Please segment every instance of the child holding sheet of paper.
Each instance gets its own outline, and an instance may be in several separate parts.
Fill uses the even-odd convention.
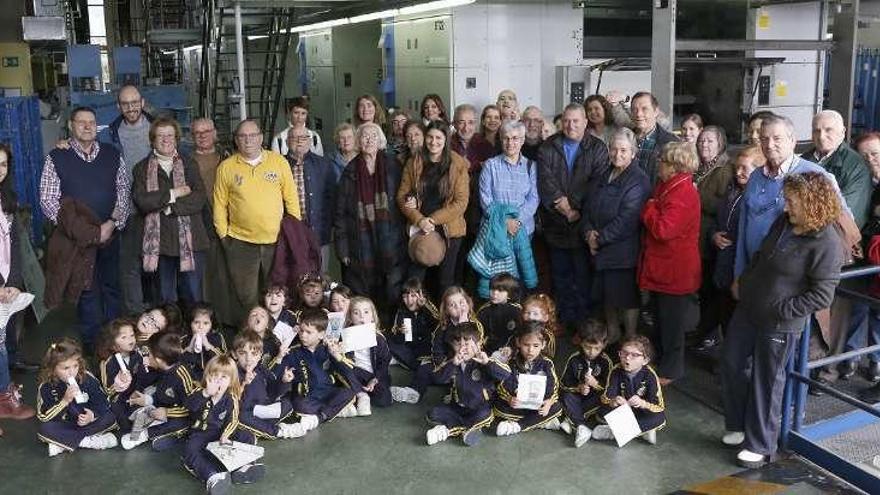
[[[227,353],[226,342],[222,334],[217,328],[213,309],[207,303],[197,303],[191,306],[189,327],[190,333],[183,340],[184,351],[182,361],[187,364],[195,379],[200,380],[207,362],[216,356]]]
[[[643,433],[642,438],[652,444],[656,444],[656,432],[665,426],[665,406],[661,387],[655,371],[648,365],[653,355],[653,348],[649,340],[644,335],[624,340],[619,351],[620,362],[610,373],[602,398],[603,406],[600,410],[600,415],[606,414],[615,408],[626,403],[632,408],[639,426]],[[599,425],[593,431],[592,437],[597,440],[609,440],[614,438],[612,431],[607,425]]]
[[[136,348],[136,340],[134,330],[135,321],[124,319],[114,319],[103,328],[96,349],[96,354],[99,361],[99,372],[101,384],[108,398],[112,410],[122,433],[127,433],[131,430],[132,424],[129,416],[138,408],[127,402],[135,391],[143,391],[146,372],[142,357]]]
[[[230,483],[253,483],[263,478],[265,474],[265,467],[260,461],[247,464],[229,473],[223,465],[207,449],[209,443],[218,441],[222,444],[233,440],[245,443],[255,443],[254,437],[239,430],[239,421],[241,388],[236,362],[226,354],[212,358],[205,366],[202,388],[191,393],[186,399],[186,408],[189,412],[190,429],[184,450],[183,463],[186,469],[205,484],[209,494],[227,493]]]
[[[297,322],[297,316],[289,309],[290,301],[287,288],[282,285],[269,285],[264,292],[263,301],[265,309],[268,311],[270,319],[268,327],[273,330],[280,325],[285,325],[291,328],[292,330],[296,328]],[[299,341],[294,340],[292,344]]]
[[[613,363],[604,351],[607,343],[607,326],[598,320],[590,319],[579,323],[577,337],[579,349],[568,358],[561,381],[562,397],[566,418],[561,425],[565,433],[575,433],[575,446],[579,448],[591,439],[592,431],[588,425],[592,420],[602,404],[601,399]]]
[[[443,404],[433,407],[428,414],[428,421],[435,425],[425,433],[428,446],[444,441],[451,436],[462,436],[464,444],[474,446],[480,441],[482,428],[490,425],[493,419],[491,400],[495,393],[496,384],[506,378],[510,373],[509,367],[491,358],[481,348],[479,331],[474,323],[466,322],[452,327],[445,336],[450,350],[447,360],[437,369],[437,383],[451,384],[451,400],[449,404]]]
[[[371,416],[371,404],[383,407],[390,405],[392,401],[390,389],[391,380],[389,372],[389,367],[391,356],[387,341],[378,328],[379,320],[376,308],[373,302],[369,298],[357,296],[352,298],[347,317],[347,326],[371,325],[375,333],[376,345],[372,347],[350,351],[346,356],[355,363],[353,371],[355,380],[352,386],[356,393],[356,408],[358,416]]]
[[[496,430],[497,436],[507,436],[537,428],[556,430],[560,429],[561,405],[558,400],[558,382],[553,361],[543,354],[549,339],[546,328],[540,322],[526,322],[515,334],[515,351],[509,363],[511,374],[498,386],[498,395],[494,402],[494,413],[501,419]],[[545,383],[542,388],[537,387],[541,382]]]

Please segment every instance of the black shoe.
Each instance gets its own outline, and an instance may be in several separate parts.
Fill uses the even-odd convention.
[[[254,483],[264,478],[266,472],[265,465],[261,463],[256,463],[252,464],[246,465],[231,473],[232,484],[249,484]]]
[[[808,390],[809,395],[816,397],[820,397],[825,395],[825,392],[816,387],[810,386]],[[819,383],[826,386],[830,385],[830,382],[824,378],[818,377],[814,379]]]
[[[842,362],[839,366],[839,379],[847,380],[854,376],[856,372],[858,367],[858,363],[855,359],[851,359]]]
[[[865,375],[867,380],[874,382],[880,381],[880,362],[871,361],[869,365],[865,371]]]
[[[873,386],[859,391],[857,395],[863,401],[867,403],[872,404],[880,402],[880,384],[878,384]]]
[[[694,350],[697,352],[707,352],[711,351],[717,347],[720,343],[720,339],[714,337],[710,337],[703,340]]]

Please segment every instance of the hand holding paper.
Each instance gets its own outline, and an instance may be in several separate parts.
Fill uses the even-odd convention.
[[[603,417],[610,428],[619,447],[623,446],[631,440],[642,433],[631,407],[627,403],[617,407]]]
[[[518,376],[518,385],[516,397],[517,401],[516,407],[520,409],[540,410],[543,406],[547,380],[547,377],[543,375],[536,375],[520,373]]]
[[[371,348],[377,346],[376,330],[376,326],[373,322],[367,324],[357,325],[345,328],[342,331],[343,348],[345,353]]]

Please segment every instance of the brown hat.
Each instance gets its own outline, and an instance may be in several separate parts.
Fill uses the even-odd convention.
[[[424,266],[429,267],[437,266],[443,261],[446,251],[446,243],[442,236],[436,231],[425,233],[420,231],[410,237],[408,249],[409,255],[412,260]]]

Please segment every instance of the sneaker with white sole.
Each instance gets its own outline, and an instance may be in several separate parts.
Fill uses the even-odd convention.
[[[729,446],[736,446],[741,444],[744,440],[744,432],[730,431],[726,431],[722,438],[722,444]]]
[[[561,421],[557,418],[553,418],[542,425],[540,428],[553,431],[557,431],[561,429]]]
[[[302,426],[306,432],[315,429],[319,425],[320,421],[318,415],[312,415],[304,414],[300,416],[300,422]]]
[[[105,433],[103,434],[98,434],[85,437],[79,444],[79,447],[88,449],[101,450],[117,447],[117,438],[111,433]]]
[[[50,443],[48,445],[48,453],[49,457],[53,457],[58,455],[64,452],[66,449],[56,444]]]
[[[213,474],[206,482],[206,489],[209,495],[226,495],[231,490],[231,483],[229,473],[225,472],[221,472]]]
[[[576,448],[580,448],[590,440],[592,436],[592,430],[585,425],[579,425],[576,430],[574,443]]]
[[[371,403],[370,396],[366,393],[359,393],[356,402],[356,406],[357,416],[371,416]]]
[[[415,404],[419,402],[420,398],[419,392],[410,387],[393,387],[390,387],[393,402],[397,402]]]
[[[507,436],[514,435],[520,432],[521,428],[519,424],[513,421],[501,421],[498,425],[496,429],[496,436]]]
[[[339,413],[338,417],[345,418],[356,417],[358,414],[355,404],[349,404]]]
[[[656,445],[657,439],[657,429],[653,429],[646,432],[641,436],[643,440],[652,445]]]
[[[567,418],[561,422],[560,425],[560,429],[567,434],[570,435],[574,432],[575,429],[573,423]]]
[[[136,433],[133,432],[122,435],[121,440],[121,444],[124,450],[130,450],[144,443],[148,440],[148,434],[146,430],[141,430],[140,432]]]
[[[426,433],[426,440],[428,445],[434,445],[440,442],[444,441],[448,438],[449,434],[448,428],[444,425],[437,425],[430,429]]]
[[[232,472],[231,473],[231,481],[235,484],[249,484],[254,483],[264,478],[266,473],[265,465],[257,462],[257,463],[248,464]]]
[[[766,464],[766,456],[743,449],[737,454],[737,461],[739,465],[747,468],[756,469]]]
[[[607,425],[597,425],[592,431],[592,438],[596,440],[613,440],[614,436],[611,428]]]
[[[282,423],[278,425],[279,430],[278,433],[278,437],[284,439],[299,438],[305,436],[307,432],[302,423],[298,422],[293,424]]]

